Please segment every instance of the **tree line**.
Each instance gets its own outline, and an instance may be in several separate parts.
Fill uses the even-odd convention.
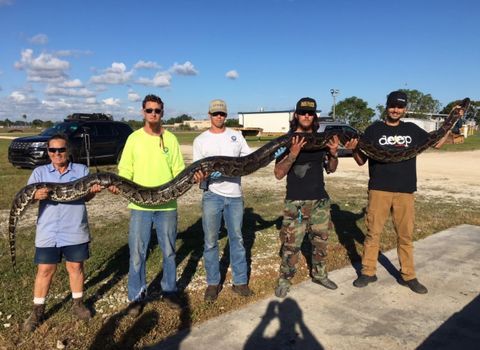
[[[22,117],[23,120],[10,121],[10,119],[0,120],[0,126],[11,128],[13,127],[16,128],[31,127],[38,128],[46,128],[53,127],[56,123],[50,120],[44,121],[39,119],[35,119],[31,121],[27,121],[28,117],[24,114]],[[164,120],[164,125],[169,125],[180,124],[186,121],[194,120],[193,117],[186,114],[182,114],[182,115]],[[121,121],[126,123],[130,125],[134,130],[141,128],[144,124],[143,120],[125,120],[125,118],[121,118]],[[238,119],[228,118],[226,121],[226,125],[229,127],[235,127],[239,126]],[[180,125],[177,129],[184,130],[192,130],[188,125]]]
[[[343,121],[356,128],[363,131],[366,127],[372,123],[373,119],[376,114],[381,118],[385,116],[385,105],[377,105],[374,109],[368,106],[368,103],[359,97],[353,96],[344,99],[338,102],[335,107],[335,119]],[[405,89],[401,89],[408,95],[408,105],[409,117],[423,119],[429,119],[433,115],[444,114],[448,114],[453,107],[461,101],[455,100],[450,102],[442,108],[441,103],[430,95],[421,92],[417,90]],[[27,121],[27,117],[24,113],[22,120],[12,121],[8,119],[0,120],[0,126],[9,127],[23,127],[28,126],[46,128],[54,126],[54,122],[49,120],[45,121],[39,119],[35,119],[30,122]],[[480,108],[480,101],[472,101],[471,106],[464,117],[467,119],[473,119],[480,125],[480,113],[477,112]],[[172,125],[195,119],[193,117],[186,114],[181,115],[164,120],[165,125]],[[126,120],[123,118],[120,120],[129,124],[134,130],[143,127],[143,120]],[[238,119],[228,118],[225,123],[229,127],[234,127],[239,126]],[[178,128],[184,130],[191,130],[187,125],[183,125]],[[333,117],[333,105],[331,110],[328,115]]]

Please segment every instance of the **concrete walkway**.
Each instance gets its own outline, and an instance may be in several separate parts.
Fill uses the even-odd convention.
[[[352,282],[356,277],[355,270],[351,267],[331,272],[330,276],[340,287],[335,291],[330,291],[309,281],[293,287],[286,299],[272,297],[249,305],[242,309],[224,315],[182,332],[149,349],[171,350],[175,349],[190,350],[242,349],[246,350],[299,349],[480,349],[480,226],[462,225],[438,233],[415,243],[416,268],[419,280],[429,288],[429,294],[419,295],[396,283],[397,271],[397,261],[396,250],[390,251],[381,256],[377,274],[379,281],[361,289],[353,287]]]

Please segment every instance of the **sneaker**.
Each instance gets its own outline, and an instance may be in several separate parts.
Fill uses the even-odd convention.
[[[353,284],[354,286],[360,288],[366,287],[369,283],[372,283],[377,281],[377,277],[376,275],[370,276],[362,274],[353,282]]]
[[[163,302],[165,302],[168,307],[173,310],[181,310],[182,308],[182,303],[180,299],[177,294],[178,293],[172,292],[168,293],[163,293],[161,298]]]
[[[275,295],[280,298],[285,298],[289,291],[290,287],[289,285],[277,285],[277,287],[275,289]]]
[[[218,298],[218,294],[219,294],[222,288],[222,285],[218,284],[219,285],[208,285],[205,291],[204,297],[204,301],[209,302],[213,302]]]
[[[252,296],[254,294],[247,284],[241,284],[239,285],[233,285],[232,287],[232,291],[241,296],[244,297]]]
[[[403,278],[399,278],[399,282],[401,285],[409,287],[413,292],[420,294],[424,294],[428,293],[428,289],[423,285],[419,282],[417,278],[412,279],[407,281],[403,280]]]
[[[312,278],[312,282],[323,286],[328,289],[334,290],[338,288],[338,287],[335,282],[334,282],[327,277],[325,277],[320,279],[314,278]]]
[[[90,310],[84,305],[82,298],[75,298],[77,299],[73,299],[72,312],[74,316],[81,320],[87,321],[91,319],[92,318],[92,314]]]
[[[44,320],[44,316],[45,304],[34,304],[33,309],[31,313],[27,319],[25,321],[23,325],[23,331],[29,333],[33,332],[43,321]]]

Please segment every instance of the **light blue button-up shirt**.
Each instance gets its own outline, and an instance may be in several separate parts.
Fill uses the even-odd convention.
[[[82,244],[90,241],[88,222],[85,201],[82,199],[73,202],[65,203],[60,203],[48,200],[41,200],[39,204],[39,209],[35,242],[35,246],[40,248],[49,247],[60,247],[72,245]],[[63,183],[73,181],[88,175],[88,169],[84,164],[69,163],[66,171],[62,174],[50,164],[45,165],[35,168],[28,181],[28,184],[43,182],[50,182]]]

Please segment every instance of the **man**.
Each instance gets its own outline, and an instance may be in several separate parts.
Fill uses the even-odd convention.
[[[92,316],[91,312],[82,302],[84,278],[83,262],[89,258],[89,246],[90,237],[85,202],[93,198],[96,193],[101,191],[101,187],[94,184],[86,198],[67,203],[50,202],[47,188],[39,188],[34,195],[34,199],[40,201],[35,242],[35,255],[34,260],[37,265],[37,272],[34,285],[34,302],[33,311],[25,322],[23,328],[27,332],[33,332],[44,319],[45,301],[54,274],[58,265],[64,256],[66,261],[66,269],[69,275],[70,285],[73,301],[72,312],[78,319],[89,320]],[[57,134],[52,136],[47,143],[47,152],[52,163],[35,168],[27,183],[51,182],[62,183],[73,181],[88,175],[88,168],[84,165],[69,162],[68,141],[64,135]]]
[[[414,267],[413,246],[414,210],[414,193],[417,189],[416,184],[416,157],[408,160],[395,163],[383,163],[367,157],[356,148],[359,140],[353,140],[345,144],[347,148],[354,149],[353,156],[356,162],[361,166],[368,160],[369,166],[368,205],[365,218],[368,231],[364,243],[364,250],[362,258],[362,268],[360,276],[353,282],[354,286],[361,288],[366,286],[370,283],[377,281],[376,268],[379,251],[380,236],[387,218],[391,213],[397,237],[397,252],[401,268],[399,283],[409,287],[413,292],[423,294],[428,292],[427,288],[418,281]],[[387,114],[385,120],[375,122],[366,129],[363,137],[369,142],[390,149],[405,149],[416,146],[425,142],[429,134],[413,123],[400,121],[407,111],[407,95],[401,91],[393,91],[387,96],[386,110]],[[448,134],[435,146],[439,148],[445,141]]]
[[[180,301],[177,295],[176,277],[175,244],[177,233],[177,203],[175,199],[167,203],[156,206],[146,206],[130,203],[131,214],[128,239],[130,255],[128,281],[128,298],[130,302],[128,313],[133,316],[137,316],[143,311],[147,291],[146,274],[146,258],[151,235],[152,223],[155,227],[159,244],[163,254],[163,274],[161,282],[162,294],[162,299],[171,309],[181,309]],[[176,177],[185,167],[179,144],[176,137],[162,126],[162,119],[164,112],[164,104],[160,97],[153,95],[147,95],[142,102],[142,112],[144,120],[144,126],[131,134],[127,140],[118,166],[119,175],[143,186],[150,187],[160,186]],[[118,193],[118,189],[114,185],[109,188],[113,193]]]
[[[221,222],[223,216],[229,239],[230,257],[233,279],[233,285],[232,290],[239,295],[246,297],[253,294],[248,286],[246,254],[242,234],[243,213],[244,209],[240,177],[224,177],[218,172],[213,172],[203,184],[204,191],[202,201],[202,223],[204,234],[204,258],[207,277],[207,286],[204,296],[205,301],[210,302],[215,301],[222,288],[220,282],[221,278],[219,268],[219,252],[218,241]],[[247,155],[252,152],[241,133],[225,126],[225,121],[227,117],[227,106],[223,100],[213,100],[210,104],[208,113],[211,121],[211,128],[196,137],[193,144],[193,161],[212,156],[225,156],[238,157]]]
[[[328,150],[307,151],[301,150],[306,142],[303,136],[294,136],[290,148],[286,154],[278,158],[274,170],[275,177],[280,180],[287,175],[287,187],[284,214],[280,236],[282,245],[280,254],[282,259],[280,267],[280,274],[275,291],[277,297],[285,297],[290,289],[292,279],[296,271],[296,266],[300,253],[302,242],[306,233],[312,245],[312,254],[311,258],[312,268],[312,281],[329,289],[336,289],[337,285],[329,279],[326,270],[327,242],[332,226],[330,219],[330,204],[329,197],[325,189],[323,170],[330,174],[336,170],[338,163],[338,156],[337,152],[339,141],[337,136],[333,137],[327,144]],[[306,96],[297,102],[295,112],[290,125],[290,133],[314,133],[318,128],[318,118],[316,112],[317,105],[315,100]]]

